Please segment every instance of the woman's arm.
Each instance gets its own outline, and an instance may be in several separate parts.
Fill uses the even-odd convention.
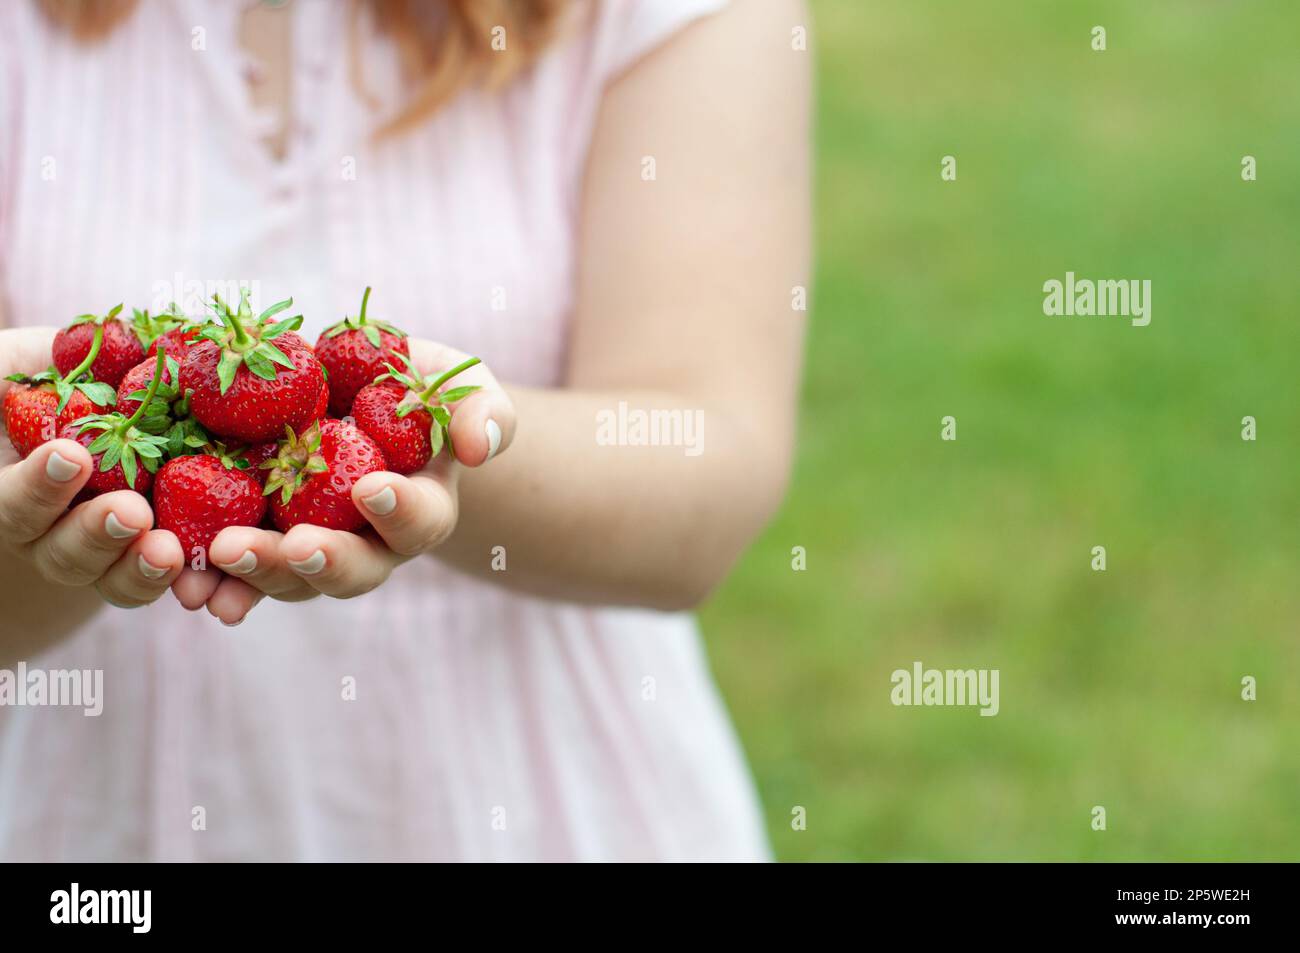
[[[806,24],[802,4],[788,0],[740,0],[722,14],[693,25],[611,84],[601,109],[586,176],[568,388],[561,391],[511,390],[520,425],[512,451],[494,465],[462,475],[460,524],[438,554],[462,569],[520,589],[575,599],[677,608],[695,605],[719,581],[781,500],[791,459],[804,319],[792,306],[792,288],[809,283],[809,53],[791,49],[791,28]],[[597,414],[618,414],[621,401],[630,410],[682,411],[703,416],[701,452],[689,457],[683,447],[604,446],[598,443]],[[505,546],[507,571],[492,571],[492,547]],[[654,159],[654,179],[644,179],[645,157]]]
[[[485,387],[456,408],[451,429],[460,464],[440,459],[412,479],[387,473],[364,476],[353,488],[353,500],[378,533],[374,538],[302,525],[261,553],[247,583],[181,594],[186,604],[202,604],[225,620],[241,619],[262,591],[281,599],[301,583],[325,595],[348,598],[372,591],[399,563],[426,552],[500,585],[565,599],[674,609],[694,606],[712,589],[780,502],[790,466],[804,321],[791,296],[808,282],[808,53],[791,49],[791,28],[804,24],[802,5],[794,0],[740,0],[724,13],[693,26],[627,71],[608,88],[598,119],[584,184],[577,293],[566,388],[558,390],[501,389],[482,365],[457,380]],[[635,446],[627,427],[643,412],[648,420],[680,420],[677,446]],[[428,342],[412,341],[412,357],[424,372],[446,369],[463,356]],[[249,541],[228,528],[214,545],[213,559],[237,562]],[[488,461],[488,417],[499,424],[501,457]],[[367,507],[367,500],[383,500],[382,513]]]

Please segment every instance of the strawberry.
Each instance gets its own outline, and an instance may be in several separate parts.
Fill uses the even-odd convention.
[[[200,340],[200,328],[175,328],[160,335],[149,347],[146,353],[146,358],[153,357],[161,345],[167,352],[178,360],[183,360],[189,349]]]
[[[243,450],[243,455],[249,464],[249,472],[255,474],[264,485],[266,479],[269,475],[268,469],[262,469],[262,464],[271,459],[278,456],[280,449],[278,442],[271,441],[252,445]]]
[[[203,454],[178,457],[167,462],[158,472],[154,483],[153,500],[157,528],[170,530],[177,536],[187,556],[206,555],[209,546],[221,530],[228,526],[258,526],[267,512],[260,482],[247,469],[247,461],[229,453],[219,443]]]
[[[97,329],[102,330],[102,346],[90,369],[95,379],[116,388],[124,374],[144,358],[144,347],[136,333],[124,322],[116,318],[123,307],[119,304],[102,317],[89,314],[78,316],[70,326],[59,331],[53,342],[53,361],[60,374],[66,374],[81,363],[89,352]]]
[[[359,316],[346,318],[323,332],[316,344],[316,355],[328,371],[331,392],[330,411],[336,417],[348,416],[356,394],[384,370],[397,354],[410,356],[405,332],[387,323],[367,319],[367,307],[371,289],[367,287],[363,295]]]
[[[327,418],[330,401],[331,389],[327,381],[326,387],[322,391],[321,395],[310,417],[311,422]]]
[[[402,372],[388,364],[388,373],[360,391],[353,402],[352,416],[357,426],[377,443],[384,454],[390,471],[407,474],[423,468],[446,444],[454,459],[449,430],[452,415],[445,405],[458,402],[480,388],[476,386],[459,387],[440,393],[439,388],[453,377],[480,362],[478,358],[471,358],[436,377],[422,378],[409,359],[405,359],[408,372]]]
[[[183,360],[190,347],[199,340],[202,325],[191,320],[181,312],[173,301],[165,312],[152,320],[152,332],[147,343],[146,358],[152,358],[161,344],[171,357],[179,361]],[[148,312],[144,311],[144,318],[148,321]]]
[[[314,424],[299,437],[289,427],[276,455],[260,465],[270,472],[263,492],[271,496],[271,509],[275,524],[282,532],[301,522],[339,530],[357,531],[368,524],[351,499],[351,487],[365,474],[385,470],[385,458],[374,441],[352,424],[337,420],[325,420]]]
[[[117,411],[125,415],[132,414],[140,404],[145,392],[153,379],[158,351],[154,350],[150,357],[129,370],[117,387]],[[172,355],[169,348],[164,347],[165,360],[160,388],[155,392],[155,398],[164,399],[177,393],[174,385],[179,373],[179,363]]]
[[[91,346],[81,363],[62,376],[53,368],[30,377],[19,374],[11,375],[5,379],[15,383],[7,392],[3,403],[3,416],[9,439],[20,456],[25,457],[42,444],[54,438],[65,425],[88,415],[103,413],[115,402],[112,387],[103,382],[96,382],[85,375],[99,354],[104,336],[104,329],[100,327],[93,332]]]
[[[292,331],[301,326],[301,315],[270,324],[268,319],[291,305],[292,298],[273,305],[253,320],[245,290],[237,314],[216,295],[215,309],[223,323],[207,325],[200,334],[201,340],[190,349],[180,367],[180,384],[183,391],[190,391],[190,412],[207,430],[244,444],[279,439],[286,426],[302,429],[311,424],[325,386],[325,372],[308,343]]]
[[[153,476],[162,460],[167,438],[145,433],[135,427],[153,401],[165,372],[164,353],[159,352],[148,390],[130,418],[119,412],[86,416],[63,427],[60,437],[77,441],[86,446],[96,464],[87,483],[78,494],[75,503],[103,493],[129,488],[143,494],[148,493],[153,481]]]
[[[189,393],[180,391],[175,382],[179,379],[179,362],[171,355],[166,340],[160,339],[160,349],[151,351],[156,357],[160,350],[165,359],[162,378],[150,405],[137,425],[140,431],[166,437],[166,452],[168,457],[179,456],[205,446],[210,442],[209,435],[190,413]],[[123,415],[132,415],[144,399],[154,372],[154,360],[147,360],[131,369],[124,377],[117,391],[117,411]]]

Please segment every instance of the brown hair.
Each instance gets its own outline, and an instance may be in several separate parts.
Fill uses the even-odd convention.
[[[411,92],[401,110],[378,129],[379,137],[405,130],[425,119],[467,85],[477,84],[490,89],[499,88],[532,63],[555,35],[561,15],[571,0],[444,0],[436,5],[418,0],[351,0],[351,27],[349,33],[349,76],[360,95],[367,96],[360,52],[360,15],[369,7],[378,30],[393,41]],[[35,0],[48,20],[85,43],[102,38],[133,12],[138,0]],[[494,49],[493,40],[498,27],[504,30],[505,49]]]

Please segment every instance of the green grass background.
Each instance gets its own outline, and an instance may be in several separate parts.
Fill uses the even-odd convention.
[[[701,614],[713,664],[758,781],[777,857],[792,860],[1295,860],[1300,858],[1300,312],[1300,5],[1288,1],[966,2],[825,0],[811,4],[817,95],[816,263],[798,462],[786,507]],[[917,659],[934,668],[1000,668],[1001,714],[988,719],[972,709],[892,707],[889,674]],[[1069,270],[1089,278],[1150,278],[1153,323],[1138,329],[1122,318],[1044,317],[1042,283]],[[1108,571],[1090,571],[1092,546],[1107,546]],[[1242,675],[1258,678],[1258,701],[1240,700]],[[940,441],[942,416],[957,417],[958,441]],[[940,158],[957,157],[957,181],[940,181]],[[791,546],[807,547],[807,571],[791,571]],[[1241,417],[1258,418],[1258,441],[1241,440]],[[1255,155],[1259,181],[1242,182],[1240,161]],[[1091,830],[1092,806],[1107,808],[1108,830]],[[1090,30],[1105,25],[1108,50],[1092,51]],[[792,829],[794,806],[807,809],[807,830]]]

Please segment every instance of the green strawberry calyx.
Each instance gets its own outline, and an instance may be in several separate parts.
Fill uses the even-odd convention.
[[[158,338],[171,331],[178,329],[191,329],[197,324],[181,311],[175,302],[170,302],[166,310],[157,315],[151,316],[149,310],[133,309],[131,328],[146,351]]]
[[[158,352],[165,355],[165,364],[168,372],[167,378],[160,382],[150,400],[147,389],[139,389],[128,395],[127,399],[141,402],[145,408],[143,417],[137,422],[137,428],[145,433],[164,437],[166,441],[165,450],[169,458],[202,452],[212,442],[208,433],[190,413],[190,399],[193,392],[191,388],[182,392],[179,386],[179,361],[165,353],[165,346],[160,346]]]
[[[375,350],[382,350],[381,330],[400,338],[407,338],[405,332],[386,322],[367,319],[368,300],[372,290],[368,285],[364,292],[359,315],[346,317],[325,331],[325,337],[331,339],[349,331],[360,331]]]
[[[211,441],[202,446],[202,454],[214,457],[227,469],[247,470],[251,468],[251,463],[244,455],[247,449],[243,446],[228,448],[222,441]]]
[[[328,463],[321,452],[322,437],[319,422],[315,422],[300,435],[295,434],[293,428],[286,425],[286,437],[279,442],[279,453],[261,464],[259,468],[271,471],[264,487],[263,496],[279,491],[281,504],[286,506],[292,497],[313,475],[328,472]]]
[[[34,375],[13,374],[6,377],[8,381],[35,386],[44,385],[54,390],[59,398],[56,414],[63,412],[75,391],[80,391],[98,407],[110,406],[116,403],[116,393],[110,385],[102,382],[95,382],[90,370],[101,349],[103,341],[103,326],[97,324],[90,349],[82,362],[65,375],[60,375],[54,366]]]
[[[76,326],[82,324],[94,324],[102,327],[108,323],[116,319],[119,313],[123,310],[124,303],[119,303],[103,315],[87,314],[78,315],[71,323],[69,327]]]
[[[462,386],[440,392],[442,386],[457,375],[482,362],[478,357],[471,357],[452,368],[437,375],[422,376],[409,357],[400,353],[396,355],[406,364],[406,371],[398,370],[393,364],[386,364],[387,372],[376,378],[375,383],[393,379],[406,388],[406,393],[394,412],[399,419],[404,418],[416,410],[423,409],[431,415],[434,423],[429,431],[433,457],[437,455],[445,442],[453,458],[455,457],[450,435],[451,412],[446,405],[456,403],[482,388],[478,385]]]
[[[102,432],[88,445],[87,450],[93,454],[101,454],[98,470],[106,473],[119,463],[129,486],[134,490],[140,464],[151,473],[156,472],[162,460],[166,438],[141,431],[136,426],[152,403],[162,380],[165,352],[160,348],[153,378],[144,399],[129,418],[118,412],[84,417],[74,422],[79,434],[97,430]]]
[[[221,350],[217,371],[222,396],[227,392],[241,366],[257,377],[273,381],[277,375],[276,364],[293,370],[294,364],[284,352],[272,342],[285,332],[297,330],[302,324],[302,314],[273,323],[266,323],[275,315],[289,308],[293,302],[291,298],[275,303],[254,319],[249,302],[247,289],[242,289],[239,307],[235,311],[215,293],[211,306],[221,322],[208,322],[200,333],[200,337],[214,342]]]

